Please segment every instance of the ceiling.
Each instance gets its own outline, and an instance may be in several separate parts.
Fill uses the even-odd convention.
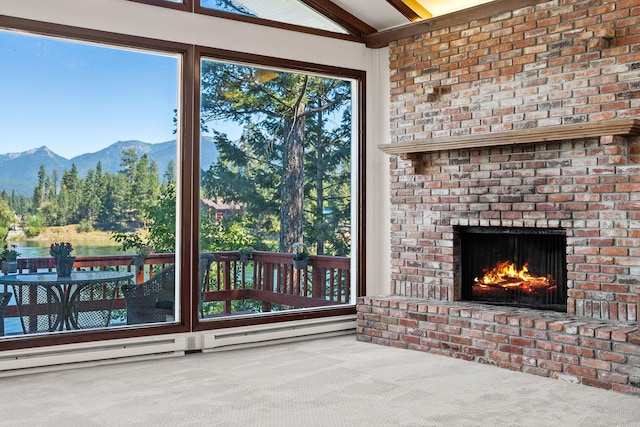
[[[367,24],[379,31],[397,27],[413,22],[391,4],[403,3],[399,0],[395,1],[381,0],[330,0],[335,4]],[[493,0],[414,0],[424,8],[429,11],[432,16],[439,16],[492,1]]]
[[[336,5],[353,15],[357,18],[379,31],[411,23],[412,22],[386,0],[332,0]]]
[[[378,32],[397,28],[418,21],[444,15],[494,1],[492,0],[199,0],[199,3],[204,9],[260,18],[269,21],[286,23],[304,27],[314,28],[336,33],[349,34],[362,37]],[[168,0],[177,2],[181,0]]]

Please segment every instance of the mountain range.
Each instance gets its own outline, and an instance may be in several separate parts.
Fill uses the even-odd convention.
[[[157,163],[160,178],[164,173],[170,160],[176,160],[176,140],[159,143],[150,143],[134,140],[129,141],[119,141],[97,152],[82,154],[69,159],[60,156],[44,146],[17,153],[0,154],[0,190],[4,190],[11,194],[14,190],[17,195],[31,196],[38,181],[38,173],[41,165],[44,165],[47,174],[50,178],[54,170],[58,170],[58,177],[62,176],[63,171],[70,170],[74,163],[81,178],[85,177],[88,170],[96,168],[97,164],[101,162],[103,172],[115,173],[121,169],[120,164],[123,150],[133,148],[139,156],[145,154]],[[205,170],[217,160],[217,151],[212,137],[201,137],[201,164]]]

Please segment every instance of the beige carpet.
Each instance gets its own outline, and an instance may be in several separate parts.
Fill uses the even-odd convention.
[[[640,426],[640,398],[445,357],[357,342],[352,335],[256,348],[205,354],[193,354],[177,358],[120,364],[3,378],[0,382],[4,413],[0,420],[1,426],[456,426]]]

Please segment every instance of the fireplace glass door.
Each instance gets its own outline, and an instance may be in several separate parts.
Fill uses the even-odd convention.
[[[461,227],[459,231],[461,251],[462,300],[480,301],[488,303],[566,312],[567,298],[566,273],[566,232],[562,229],[506,228],[493,227]]]

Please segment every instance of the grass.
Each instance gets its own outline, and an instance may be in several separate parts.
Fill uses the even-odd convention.
[[[77,223],[72,225],[45,227],[41,233],[36,236],[28,238],[23,233],[9,239],[13,241],[56,242],[71,242],[75,244],[88,243],[93,243],[105,245],[116,245],[117,243],[113,239],[109,231],[95,230],[88,232],[79,232]]]

